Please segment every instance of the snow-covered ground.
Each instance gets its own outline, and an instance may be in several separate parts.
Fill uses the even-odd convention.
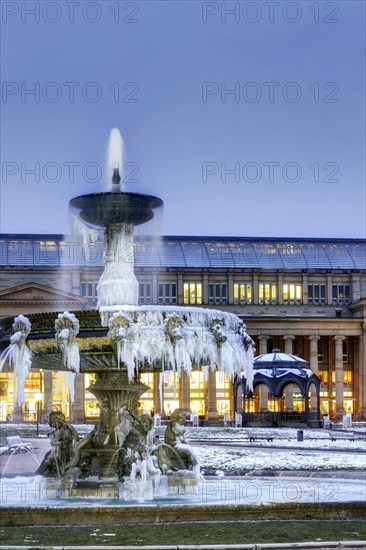
[[[335,450],[339,449],[358,450],[362,450],[366,451],[366,430],[363,430],[354,435],[352,431],[348,432],[308,429],[303,429],[304,442],[297,442],[297,434],[298,430],[293,428],[228,428],[207,427],[203,428],[187,428],[187,437],[191,442],[198,441],[208,443],[213,442],[223,444],[232,444],[245,445],[249,444],[255,447],[286,447],[299,449],[303,448],[326,449]],[[251,436],[259,437],[256,441],[249,442]],[[267,437],[273,438],[273,441],[267,441]],[[333,442],[331,437],[338,438]],[[354,437],[354,441],[349,440]]]
[[[314,471],[315,470],[342,470],[346,469],[355,470],[362,470],[366,468],[366,458],[364,454],[346,453],[321,452],[317,453],[316,451],[289,452],[285,450],[249,448],[243,449],[233,449],[222,447],[204,445],[195,448],[195,452],[200,459],[201,467],[204,473],[215,473],[220,476],[220,472],[227,474],[238,474],[242,475],[250,472],[254,474],[260,470],[279,470],[283,471],[306,470]]]
[[[297,441],[297,429],[289,428],[224,428],[216,427],[188,428],[186,434],[200,460],[203,472],[213,474],[217,471],[227,474],[253,475],[261,470],[284,471],[294,471],[305,470],[309,471],[350,470],[366,470],[366,439],[347,440],[343,439],[332,441],[328,435],[333,433],[337,436],[353,437],[353,431],[346,432],[309,429],[303,429],[304,441]],[[36,467],[32,458],[27,455],[14,455],[6,469],[6,475],[17,474],[34,471]],[[33,445],[39,448],[39,460],[43,459],[43,455],[49,448],[48,441],[42,438],[44,442],[41,446],[41,439],[31,438]],[[262,439],[250,442],[249,436],[272,437],[273,441]],[[91,429],[90,425],[76,426],[84,433]],[[366,437],[365,430],[360,430],[355,437]],[[159,436],[163,439],[164,428],[158,428]],[[0,470],[5,469],[5,458],[0,465]]]
[[[363,438],[352,441],[345,439],[331,441],[328,431],[309,429],[303,430],[305,439],[301,442],[296,440],[298,430],[290,428],[263,428],[259,429],[249,428],[238,429],[234,428],[188,428],[187,433],[188,438],[193,445],[201,463],[202,469],[208,473],[222,472],[226,474],[230,473],[241,474],[263,470],[280,470],[284,471],[299,470],[362,470],[366,468],[366,455],[362,451],[366,451],[366,442]],[[264,437],[273,437],[273,442],[262,439],[250,442],[250,435]],[[352,437],[352,433],[346,434],[341,434]]]

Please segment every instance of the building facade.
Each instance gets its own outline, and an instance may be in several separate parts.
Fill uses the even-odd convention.
[[[131,249],[125,251],[127,261],[134,257],[136,276],[139,282],[139,304],[187,305],[219,309],[237,314],[246,323],[248,332],[256,343],[257,354],[267,353],[275,348],[304,358],[320,379],[320,404],[322,413],[336,416],[348,412],[363,419],[366,415],[366,240],[350,239],[225,238],[205,237],[164,237],[158,242],[140,235]],[[0,259],[1,269],[0,304],[2,317],[43,312],[75,311],[96,308],[97,284],[103,269],[103,240],[84,245],[58,235],[7,235],[0,236]],[[177,405],[206,417],[233,415],[233,381],[219,373],[210,373],[207,381],[197,369],[190,378],[184,375],[179,381],[174,373],[156,374],[143,374],[142,379],[151,389],[141,398],[141,408],[168,415]],[[87,390],[91,375],[77,375],[75,401],[71,404],[63,373],[34,371],[27,379],[26,399],[21,411],[24,420],[35,421],[38,407],[45,413],[56,408],[62,409],[68,417],[81,421],[94,419],[100,414],[95,399]],[[288,384],[280,399],[274,397],[265,385],[259,386],[249,404],[251,411],[301,411],[305,405],[295,384]],[[13,376],[5,366],[0,376],[0,421],[10,419],[15,408],[16,392]],[[236,410],[243,410],[241,401]]]

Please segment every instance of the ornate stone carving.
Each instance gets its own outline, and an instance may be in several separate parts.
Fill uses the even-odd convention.
[[[51,449],[45,456],[36,473],[48,477],[60,477],[64,475],[71,469],[76,466],[78,458],[78,435],[75,429],[65,421],[65,417],[63,413],[59,411],[52,411],[49,416],[49,425],[53,430],[49,435],[51,445]]]
[[[209,327],[210,332],[212,333],[216,341],[218,347],[222,347],[222,346],[227,339],[224,328],[225,325],[224,320],[216,318],[211,323]]]
[[[184,323],[182,319],[176,313],[172,313],[167,315],[165,319],[165,325],[166,331],[172,343],[175,344],[179,340],[183,339],[183,334],[182,330]]]

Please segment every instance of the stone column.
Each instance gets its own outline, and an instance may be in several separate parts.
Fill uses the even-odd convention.
[[[154,403],[155,409],[157,414],[162,415],[162,405],[161,401],[163,397],[162,395],[161,397],[160,386],[160,376],[163,376],[162,373],[156,372],[154,372],[153,377],[153,387]],[[163,391],[163,385],[162,387],[162,393]]]
[[[228,275],[228,289],[227,293],[228,299],[228,304],[230,305],[234,304],[234,286],[233,273],[229,272]]]
[[[302,277],[302,304],[307,305],[308,303],[308,276],[307,274],[303,274]]]
[[[362,335],[360,336],[359,349],[359,411],[364,418],[366,418],[366,322],[362,322]],[[353,386],[356,387],[356,385]]]
[[[73,413],[72,417],[74,422],[84,422],[85,418],[84,411],[84,406],[85,386],[84,375],[78,372],[75,379],[75,395],[74,400]]]
[[[259,411],[262,412],[268,411],[268,395],[269,391],[267,386],[263,384],[258,385],[259,399]],[[262,355],[267,353],[267,341],[269,336],[265,335],[261,335],[259,338],[259,354]]]
[[[345,338],[344,336],[334,336],[335,344],[335,363],[336,385],[336,415],[340,416],[344,414],[343,399],[343,352],[342,343]]]
[[[283,304],[283,273],[279,272],[277,275],[278,296],[278,304],[281,305]]]
[[[257,274],[253,274],[253,303],[254,305],[258,305],[259,303],[259,281],[258,276]]]
[[[186,413],[190,413],[191,412],[190,405],[190,379],[187,373],[183,371],[181,375],[179,388],[180,387],[179,397],[180,405],[179,403],[180,408],[184,409]]]
[[[267,335],[259,335],[258,339],[259,341],[259,354],[262,355],[267,353],[267,342],[269,338],[269,336]]]
[[[207,420],[218,420],[218,415],[216,399],[216,371],[211,371],[210,368],[208,379],[208,401]]]
[[[293,404],[293,384],[288,384],[285,388],[285,396],[286,408],[286,412],[293,412],[294,409]],[[295,337],[294,335],[284,335],[283,338],[285,342],[285,353],[288,354],[292,354],[293,350],[293,341]]]
[[[326,302],[328,305],[332,305],[332,300],[333,302],[332,295],[332,275],[327,275],[327,281],[326,298]]]
[[[203,304],[208,304],[209,302],[209,286],[208,275],[209,274],[205,273],[203,275],[203,283],[202,296]]]
[[[52,371],[44,370],[43,373],[44,379],[43,377],[44,397],[44,405],[45,413],[48,414],[53,410],[53,375]]]
[[[315,336],[311,335],[313,336],[309,336],[310,346],[310,361],[309,365],[310,369],[314,372],[314,374],[318,375],[318,341],[320,340],[320,336]],[[317,398],[315,393],[311,392],[311,411],[317,411]]]
[[[178,273],[177,282],[177,298],[178,304],[183,304],[184,302],[184,292],[183,279],[183,275],[182,273]]]
[[[156,272],[154,271],[152,274],[152,304],[157,304],[158,302],[158,277]]]

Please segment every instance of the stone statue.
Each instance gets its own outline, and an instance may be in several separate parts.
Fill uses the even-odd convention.
[[[186,417],[186,412],[182,409],[175,409],[172,414],[165,433],[165,440],[163,453],[159,453],[159,464],[161,468],[176,471],[188,470],[193,471],[199,476],[199,461],[192,448],[188,443],[185,435],[186,430],[184,426]],[[163,464],[166,460],[169,464]]]
[[[151,449],[149,443],[150,435],[153,429],[154,421],[152,417],[148,415],[142,415],[137,417],[128,412],[125,406],[121,408],[120,415],[120,426],[116,429],[120,442],[123,437],[123,443],[119,452],[119,475],[122,480],[128,478],[134,482],[138,477],[145,482],[148,476],[156,478],[160,477],[160,471],[154,462],[154,458],[150,453]]]
[[[110,408],[109,398],[104,398],[101,405],[100,410],[100,418],[93,431],[93,444],[97,446],[104,446],[108,444],[112,431],[109,424]]]
[[[60,477],[65,474],[68,470],[76,465],[78,456],[78,435],[75,429],[65,421],[65,415],[59,411],[52,411],[49,416],[49,426],[55,429],[47,435],[50,439],[51,449],[45,456],[36,473],[38,475],[43,475],[47,477]]]

